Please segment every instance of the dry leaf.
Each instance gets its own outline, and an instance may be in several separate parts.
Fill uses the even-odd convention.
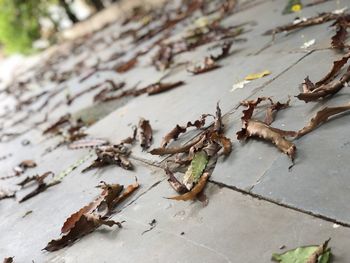
[[[220,67],[213,59],[209,57],[205,57],[204,61],[201,65],[197,65],[191,68],[188,68],[187,71],[192,73],[196,75],[199,74],[205,73],[209,71],[211,71]]]
[[[135,67],[138,61],[138,59],[136,55],[135,57],[134,57],[129,60],[125,62],[122,62],[116,66],[115,70],[119,73],[124,73],[130,70]]]
[[[185,185],[181,183],[169,169],[170,168],[165,168],[165,171],[168,176],[169,176],[168,180],[169,184],[173,187],[174,190],[180,194],[183,194],[188,192],[188,190]]]
[[[150,147],[152,140],[152,136],[153,132],[148,120],[146,120],[143,118],[141,118],[139,122],[139,136],[140,144],[144,151]]]
[[[14,262],[13,259],[15,257],[6,257],[8,258],[4,258],[3,263],[13,263]]]
[[[281,110],[286,109],[288,106],[289,108],[290,99],[285,103],[279,103],[281,102],[274,103],[270,98],[271,106],[268,107],[266,111],[266,114],[264,122],[268,125],[271,125],[275,118],[276,113]]]
[[[209,175],[208,173],[204,173],[200,178],[198,182],[192,189],[192,190],[182,195],[168,198],[167,199],[187,201],[190,200],[194,200],[197,196],[198,194],[202,192],[206,184],[209,177]]]
[[[130,151],[122,144],[117,144],[115,145],[106,145],[98,146],[95,150],[97,157],[93,163],[89,166],[82,170],[82,172],[86,172],[90,170],[95,168],[99,168],[114,164],[115,165],[122,167],[124,169],[129,170],[133,169],[133,166],[129,160],[128,157],[130,155]]]
[[[331,107],[327,107],[317,112],[315,116],[310,121],[306,126],[297,132],[297,137],[300,137],[312,131],[322,124],[328,121],[330,117],[331,117],[337,114],[350,110],[350,105],[343,105],[345,106]]]
[[[4,189],[0,189],[0,200],[6,199],[9,198],[14,198],[16,193],[15,191],[11,191]]]
[[[264,71],[257,73],[247,75],[244,79],[248,81],[249,81],[257,79],[270,75],[272,73],[268,70],[264,70]]]
[[[334,48],[340,49],[344,49],[346,46],[345,42],[347,38],[347,29],[350,28],[350,16],[349,14],[347,15],[343,15],[337,18],[335,22],[331,25],[336,27],[336,33],[332,38],[331,46]]]

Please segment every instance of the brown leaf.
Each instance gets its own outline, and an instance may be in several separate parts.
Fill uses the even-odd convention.
[[[125,62],[123,62],[117,65],[115,69],[118,73],[124,73],[130,70],[135,67],[138,61],[138,56],[136,56],[134,57],[129,60]]]
[[[259,98],[253,101],[244,102],[248,109],[244,110],[242,118],[243,127],[241,131],[237,132],[237,140],[245,140],[251,137],[257,137],[269,141],[274,144],[277,148],[289,156],[293,161],[296,153],[296,148],[294,144],[285,138],[288,136],[292,137],[296,136],[296,132],[292,131],[284,131],[273,127],[261,121],[252,119],[253,113],[256,107],[264,98]]]
[[[50,241],[44,249],[48,251],[56,251],[72,243],[78,239],[91,232],[102,225],[112,226],[115,225],[122,227],[121,223],[108,219],[114,212],[115,207],[133,193],[140,186],[137,182],[129,186],[123,191],[123,186],[116,184],[109,185],[104,183],[104,184],[100,186],[103,190],[100,196],[98,197],[92,202],[69,217],[64,224],[61,230],[61,232],[66,234],[59,239]]]
[[[318,87],[324,84],[328,83],[335,78],[342,67],[346,64],[350,57],[350,52],[349,52],[345,55],[339,60],[333,62],[333,66],[330,72],[323,78],[319,81],[315,83],[315,86]],[[312,88],[311,92],[313,90]]]
[[[147,87],[146,89],[146,93],[148,93],[148,95],[153,95],[161,93],[172,89],[180,86],[184,84],[184,82],[182,81],[177,81],[179,82],[169,83],[159,83],[153,84]]]
[[[47,172],[43,174],[44,175],[34,177],[34,179],[30,180],[24,180],[21,185],[22,187],[29,182],[35,180],[36,184],[37,182],[37,187],[32,191],[26,195],[20,200],[19,199],[19,203],[23,202],[45,191],[49,188],[60,183],[60,181],[54,181],[50,183],[46,183],[44,182],[45,178],[51,174],[54,175],[52,172]]]
[[[114,184],[110,185],[103,185],[102,188],[103,190],[99,196],[92,202],[82,208],[78,211],[73,214],[68,218],[66,220],[63,225],[61,229],[61,233],[66,233],[71,230],[82,215],[91,213],[99,207],[102,203],[103,202],[107,204],[107,207],[111,206],[112,201],[123,191],[123,186],[118,184]]]
[[[326,252],[328,245],[328,244],[331,239],[330,238],[327,240],[314,251],[307,260],[306,263],[318,263],[318,260],[320,256]]]
[[[295,136],[295,132],[289,131],[285,131],[274,128],[260,121],[256,120],[248,120],[245,125],[243,129],[237,133],[237,140],[244,140],[251,137],[257,137],[263,139],[272,143],[280,150],[284,153],[288,155],[292,160],[294,160],[296,149],[295,145],[284,137],[288,136]]]
[[[221,134],[215,132],[211,134],[211,140],[212,140],[219,143],[219,144],[223,146],[223,154],[226,156],[230,155],[230,154],[232,150],[232,143],[230,139],[226,137]],[[209,156],[213,156],[213,154],[210,154],[208,153]]]
[[[222,46],[221,49],[221,53],[217,55],[211,55],[210,58],[214,61],[218,61],[228,56],[233,42],[231,41],[225,41]]]
[[[207,173],[203,173],[198,182],[192,189],[192,190],[182,195],[168,198],[166,199],[179,200],[186,201],[190,200],[194,200],[197,196],[198,194],[202,192],[206,184],[209,177],[209,174]]]
[[[347,38],[347,28],[349,28],[350,26],[350,16],[349,14],[347,15],[343,15],[338,18],[337,19],[337,20],[331,25],[336,27],[336,33],[332,38],[331,46],[334,48],[339,49],[344,49],[346,46],[345,42]]]
[[[200,137],[187,144],[177,147],[169,147],[167,148],[163,147],[152,149],[149,153],[153,155],[161,155],[159,156],[170,154],[184,153],[189,151],[192,146],[198,143],[201,139]]]
[[[288,106],[289,108],[290,99],[285,103],[279,103],[281,102],[274,103],[270,98],[271,106],[268,107],[266,111],[266,114],[264,122],[268,125],[272,125],[270,124],[274,121],[276,113],[281,110],[286,109]]]
[[[14,262],[13,259],[15,257],[6,257],[8,258],[4,258],[3,263],[13,263]]]
[[[150,147],[152,140],[152,136],[153,132],[148,120],[146,120],[143,118],[141,118],[138,125],[139,129],[139,136],[140,144],[144,151]]]
[[[350,110],[350,104],[347,104],[349,105],[345,105],[336,107],[326,107],[323,109],[317,112],[316,114],[310,121],[306,126],[297,132],[297,137],[301,137],[306,134],[312,131],[322,124],[328,121],[330,117],[331,117],[337,114]]]
[[[82,215],[71,230],[67,234],[63,236],[59,239],[50,241],[44,249],[50,252],[56,251],[74,242],[78,239],[92,232],[97,228],[102,225],[107,225],[109,226],[118,225],[118,227],[121,227],[121,223],[110,220],[105,220],[98,217],[94,215]]]
[[[128,158],[130,152],[126,147],[121,144],[117,144],[115,145],[105,145],[97,147],[95,151],[97,156],[97,159],[89,166],[82,170],[83,173],[95,168],[99,168],[110,165],[116,165],[121,167],[124,169],[129,170],[133,169],[133,165],[131,163]]]
[[[174,190],[180,194],[183,194],[188,192],[188,190],[185,185],[180,182],[170,170],[167,166],[164,170],[169,177],[168,180],[169,184],[171,185]]]
[[[56,132],[61,125],[66,123],[70,121],[71,115],[69,114],[67,114],[61,117],[60,118],[60,119],[51,125],[46,129],[43,132],[43,134],[52,133]]]
[[[316,87],[316,85],[310,80],[308,76],[304,79],[304,82],[302,84],[303,93],[305,93],[312,92]]]
[[[186,126],[181,126],[177,125],[167,134],[165,136],[162,141],[161,146],[162,148],[166,147],[168,143],[172,140],[176,140],[179,136],[181,133],[185,133],[189,127],[196,127],[197,129],[202,128],[205,124],[206,118],[211,115],[207,114],[203,114],[200,118],[192,123],[193,122],[188,122]]]
[[[286,32],[301,28],[307,27],[324,23],[336,19],[341,15],[328,12],[329,13],[321,13],[318,15],[305,19],[303,19],[297,22],[293,22],[285,25],[274,28],[265,32],[264,35],[269,35],[278,33],[287,31]]]
[[[0,200],[10,198],[14,198],[16,193],[15,191],[10,191],[5,189],[1,189],[0,187]]]
[[[335,80],[329,83],[320,86],[316,88],[310,92],[302,93],[301,93],[295,97],[306,102],[315,101],[321,99],[325,97],[334,95],[335,94],[341,90],[346,84],[347,86],[347,82],[350,81],[350,68],[349,66],[346,73],[339,79],[341,80]]]
[[[137,134],[137,128],[138,127],[134,126],[132,128],[133,130],[133,132],[132,136],[127,137],[127,138],[122,140],[121,143],[122,144],[133,144],[135,142]]]
[[[187,71],[192,73],[196,75],[199,74],[205,73],[209,71],[211,71],[220,67],[213,59],[209,57],[205,57],[204,61],[201,65],[197,65],[192,68],[188,68]]]

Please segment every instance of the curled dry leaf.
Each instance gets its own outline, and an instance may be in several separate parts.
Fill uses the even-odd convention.
[[[209,71],[211,71],[220,67],[215,61],[215,60],[210,57],[205,57],[204,61],[201,65],[197,65],[191,68],[188,68],[187,71],[192,73],[196,75],[199,74],[205,73]]]
[[[33,179],[29,178],[26,182],[26,178],[25,180],[21,182],[21,186],[23,187],[27,184],[32,181],[34,181],[37,183],[37,187],[32,191],[19,200],[19,203],[21,203],[41,193],[45,191],[49,188],[60,183],[60,181],[53,181],[49,183],[44,182],[45,179],[50,175],[55,175],[51,172],[47,172],[40,176],[35,176]]]
[[[288,24],[274,28],[265,32],[264,35],[270,35],[282,32],[288,32],[297,29],[307,27],[324,23],[336,19],[341,15],[330,12],[327,13],[320,13],[320,14],[313,17],[298,20]]]
[[[133,129],[133,133],[132,136],[130,136],[126,138],[121,141],[121,144],[133,144],[136,140],[137,132],[137,128],[138,127],[134,126],[131,128]]]
[[[342,15],[336,19],[336,21],[331,25],[336,27],[336,33],[332,38],[331,46],[334,48],[339,49],[344,49],[346,46],[345,42],[347,38],[347,29],[350,28],[350,15],[348,14],[346,15]]]
[[[208,173],[204,173],[200,178],[198,182],[192,189],[192,190],[182,195],[168,198],[168,199],[177,200],[187,201],[190,200],[194,200],[197,196],[199,194],[202,192],[206,184],[209,177],[209,175]]]
[[[288,106],[289,108],[290,99],[285,103],[279,103],[281,102],[274,103],[270,98],[271,106],[268,107],[266,111],[266,114],[264,122],[268,125],[271,125],[275,118],[276,113],[281,110],[286,109]]]
[[[243,104],[247,105],[248,109],[244,110],[242,119],[243,125],[242,130],[237,133],[237,140],[245,140],[252,137],[257,137],[263,139],[272,143],[280,150],[284,153],[288,155],[292,160],[294,160],[296,149],[295,145],[290,141],[285,138],[288,136],[292,137],[296,136],[296,132],[292,131],[284,131],[273,127],[261,121],[252,119],[253,113],[256,107],[261,101],[265,100],[265,98],[258,98],[257,100],[248,102],[243,102]]]
[[[82,215],[71,230],[67,234],[56,240],[51,240],[44,249],[45,250],[51,252],[56,251],[74,242],[78,239],[92,232],[97,228],[102,225],[106,225],[110,227],[114,225],[121,227],[121,222],[116,222],[112,220],[105,220],[101,218],[94,215]]]
[[[97,157],[97,158],[91,165],[86,168],[82,170],[82,172],[86,172],[90,170],[95,168],[99,168],[110,165],[116,165],[122,167],[122,168],[127,170],[131,170],[133,167],[131,163],[128,158],[130,154],[130,150],[123,145],[124,144],[117,144],[115,145],[105,145],[97,147],[95,150]]]
[[[141,118],[139,122],[139,136],[140,144],[144,151],[150,147],[152,140],[152,136],[153,132],[148,120],[146,120],[143,118]]]
[[[15,257],[6,257],[8,258],[4,258],[3,263],[13,263],[14,262],[13,259]]]
[[[168,181],[169,183],[177,193],[182,194],[187,193],[189,191],[184,184],[181,183],[170,170],[167,166],[165,169],[166,174],[169,176]]]
[[[69,114],[67,114],[59,118],[59,120],[54,123],[48,127],[48,128],[43,131],[43,134],[53,133],[57,132],[58,128],[62,125],[70,121],[71,115]]]
[[[125,62],[122,62],[116,66],[115,70],[119,73],[124,73],[130,70],[135,67],[138,61],[138,56],[136,56],[134,57],[129,60]]]
[[[335,80],[329,83],[327,83],[315,88],[310,92],[306,92],[301,93],[296,96],[299,100],[302,100],[306,102],[315,101],[321,99],[325,97],[334,95],[335,94],[341,90],[342,88],[346,86],[348,81],[350,81],[350,67],[349,67],[346,72],[339,80]]]
[[[306,126],[297,132],[297,137],[300,137],[312,131],[322,124],[328,121],[330,117],[344,112],[350,110],[350,104],[347,105],[346,105],[335,107],[327,107],[317,112],[317,114],[310,121]]]
[[[210,55],[210,58],[214,61],[218,61],[228,56],[229,56],[231,47],[233,42],[231,41],[225,41],[221,47],[221,53],[217,55]]]
[[[0,189],[0,200],[10,198],[14,198],[16,193],[15,191],[12,191],[4,189]]]
[[[318,246],[317,248],[311,255],[308,259],[306,263],[318,263],[319,261],[319,257],[323,255],[323,254],[327,252],[327,250],[328,244],[330,240],[330,237],[329,239],[325,241],[322,245]]]
[[[169,83],[161,83],[161,82],[153,84],[145,88],[148,95],[153,95],[161,93],[175,88],[180,86],[184,84],[184,82],[182,81],[177,81],[179,82]]]
[[[121,222],[118,222],[108,219],[113,213],[116,206],[128,197],[139,187],[138,183],[130,185],[123,191],[123,186],[116,184],[111,185],[107,184],[103,184],[101,187],[103,190],[100,196],[98,197],[92,202],[69,217],[64,224],[61,230],[65,235],[58,239],[50,241],[44,249],[51,252],[58,250],[74,242],[78,239],[92,232],[101,225],[106,225],[110,227],[116,225],[122,227]]]

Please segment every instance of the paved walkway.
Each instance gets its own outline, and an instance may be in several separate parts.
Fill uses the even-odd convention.
[[[273,126],[284,130],[299,130],[323,106],[341,105],[350,101],[346,87],[330,99],[319,102],[305,103],[295,98],[305,77],[315,81],[321,79],[330,69],[334,61],[341,58],[343,54],[330,48],[331,37],[335,34],[332,21],[292,32],[276,34],[275,39],[262,34],[268,30],[293,21],[296,16],[307,17],[344,8],[350,4],[347,0],[335,0],[304,8],[298,13],[283,15],[284,1],[240,1],[234,12],[221,21],[223,27],[242,25],[244,32],[237,37],[231,49],[232,54],[219,62],[222,68],[194,76],[185,69],[184,62],[199,62],[206,56],[219,51],[212,42],[175,57],[171,69],[159,72],[151,63],[157,48],[143,54],[156,40],[170,32],[172,40],[182,35],[194,24],[206,23],[206,19],[198,20],[201,12],[196,12],[173,29],[165,30],[154,37],[136,44],[131,37],[119,38],[120,33],[139,25],[133,22],[121,27],[120,20],[94,34],[60,46],[55,54],[43,54],[31,68],[22,71],[9,88],[10,93],[0,93],[1,121],[0,167],[3,176],[8,176],[21,161],[30,159],[37,163],[37,167],[28,169],[22,176],[0,181],[0,189],[14,190],[16,184],[27,176],[52,171],[61,182],[23,203],[17,201],[35,188],[35,184],[17,192],[16,198],[0,200],[0,258],[15,256],[15,262],[263,262],[270,262],[271,254],[304,245],[321,243],[330,236],[334,262],[350,262],[349,242],[350,234],[350,179],[349,175],[350,141],[348,134],[350,127],[350,117],[346,114],[323,125],[311,133],[294,142],[298,150],[294,167],[290,170],[291,160],[272,145],[261,140],[249,140],[245,143],[238,142],[235,133],[241,129],[242,109],[239,105],[240,101],[265,96],[272,96],[274,100],[285,101],[291,96],[290,108],[280,112]],[[151,148],[158,147],[164,135],[176,125],[195,120],[203,113],[214,114],[218,100],[223,113],[226,133],[233,143],[233,152],[226,158],[219,158],[205,191],[210,202],[205,207],[200,201],[186,202],[164,199],[175,194],[168,182],[163,167],[169,157],[152,156],[135,143],[130,158],[136,168],[132,172],[113,166],[87,172],[81,172],[95,157],[90,149],[68,150],[67,145],[57,146],[62,140],[62,136],[43,135],[43,131],[66,113],[91,125],[85,131],[89,137],[106,139],[116,144],[132,134],[132,127],[142,117],[149,120],[154,132]],[[96,186],[102,181],[127,185],[135,181],[136,176],[141,188],[119,207],[120,212],[111,218],[125,222],[122,229],[102,227],[66,248],[52,253],[41,251],[49,241],[60,236],[60,228],[67,217],[94,199],[100,191]],[[184,85],[154,96],[140,95],[95,104],[93,98],[104,86],[93,89],[94,85],[110,80],[126,83],[125,90],[135,87],[141,88],[160,80],[166,82],[185,81]],[[260,72],[268,70],[272,73],[232,91],[232,86],[249,74]],[[119,73],[111,69],[133,57],[137,52],[141,53],[136,66],[125,73]],[[175,143],[183,143],[198,135],[194,131]],[[148,28],[154,28],[162,22],[155,20]],[[314,39],[314,44],[306,48],[302,45]],[[20,110],[14,108],[18,101],[22,101]],[[154,228],[146,233],[152,221]]]

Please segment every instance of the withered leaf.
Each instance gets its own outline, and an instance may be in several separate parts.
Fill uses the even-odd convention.
[[[115,69],[118,73],[124,73],[130,70],[135,67],[138,61],[138,59],[136,55],[135,57],[134,57],[129,60],[125,62],[123,62],[117,65]]]
[[[52,133],[56,132],[61,125],[66,123],[70,121],[71,115],[69,114],[67,114],[59,118],[59,120],[54,123],[48,127],[48,128],[43,131],[43,134]]]
[[[15,257],[6,257],[8,258],[4,258],[3,263],[13,263],[13,258]]]
[[[152,149],[149,153],[153,155],[161,155],[159,156],[170,154],[174,154],[188,152],[191,148],[193,146],[198,143],[201,139],[199,136],[198,138],[187,144],[177,147],[169,147],[165,148],[165,147],[156,148]]]
[[[299,21],[291,23],[281,26],[275,28],[267,31],[263,34],[265,35],[269,35],[278,33],[286,31],[290,31],[301,28],[307,27],[324,23],[333,20],[337,19],[339,16],[339,14],[331,13],[320,13],[320,14],[310,18],[302,19]]]
[[[184,201],[193,200],[197,197],[198,194],[202,192],[206,184],[209,177],[209,175],[208,173],[204,173],[200,178],[198,182],[192,189],[192,190],[182,195],[168,198],[169,199],[176,200],[180,200]]]
[[[244,110],[242,120],[243,126],[241,131],[237,132],[237,140],[245,140],[251,137],[257,137],[263,139],[272,143],[280,150],[284,153],[288,155],[292,160],[294,160],[296,149],[295,145],[290,141],[285,138],[288,136],[292,137],[296,136],[296,132],[290,131],[284,131],[273,127],[261,121],[252,119],[252,116],[255,108],[264,98],[259,98],[254,101],[247,102],[248,109]]]
[[[218,61],[228,56],[233,42],[231,41],[225,41],[222,46],[221,49],[221,53],[217,55],[211,55],[210,58],[215,61]]]
[[[63,236],[59,239],[50,241],[44,249],[45,250],[51,252],[56,251],[74,242],[78,239],[92,232],[97,228],[102,225],[106,225],[110,227],[114,225],[121,227],[121,223],[110,220],[105,220],[94,215],[82,215],[71,230],[67,234]]]
[[[324,242],[324,243],[319,246],[318,247],[310,256],[306,262],[307,263],[318,263],[319,259],[320,256],[324,254],[327,250],[328,244],[330,240],[330,237],[329,239]]]
[[[266,114],[264,122],[268,125],[271,125],[275,118],[276,113],[281,110],[286,109],[288,106],[289,108],[290,99],[285,103],[280,103],[279,101],[275,103],[271,100],[273,99],[269,99],[271,103],[271,106],[268,107],[266,111]]]
[[[211,71],[220,67],[213,59],[209,57],[205,57],[204,61],[201,65],[197,65],[192,68],[188,68],[187,71],[192,73],[196,75],[199,74],[205,73],[209,71]]]
[[[339,80],[335,80],[329,83],[324,84],[312,90],[311,92],[301,93],[296,96],[297,98],[306,102],[315,101],[321,99],[325,97],[334,95],[335,94],[341,90],[346,84],[347,86],[347,82],[350,81],[350,67],[349,67],[346,72]]]
[[[162,141],[161,146],[162,147],[166,147],[168,143],[172,140],[176,140],[179,136],[181,133],[185,133],[189,127],[196,127],[197,129],[202,128],[205,124],[206,118],[211,115],[207,114],[203,114],[200,118],[192,123],[193,122],[188,122],[186,126],[183,126],[177,125],[167,134],[165,136]]]
[[[66,233],[71,230],[82,215],[91,213],[99,207],[103,202],[106,203],[107,207],[111,206],[112,202],[123,190],[123,186],[118,184],[113,184],[109,185],[107,184],[102,186],[103,191],[101,193],[95,200],[82,208],[78,211],[73,214],[68,218],[66,220],[63,225],[61,229],[61,233]]]
[[[303,93],[305,93],[312,92],[316,87],[316,85],[310,80],[308,76],[304,79],[304,82],[302,84]]]
[[[161,93],[172,89],[180,86],[184,84],[184,82],[182,81],[176,81],[178,82],[170,83],[159,83],[153,84],[147,87],[146,90],[147,94],[149,95],[153,95]]]
[[[116,184],[110,185],[104,183],[101,187],[103,190],[100,196],[92,202],[69,217],[64,224],[61,230],[65,235],[59,239],[50,241],[44,249],[51,252],[58,250],[74,242],[78,239],[92,232],[97,228],[102,225],[112,226],[115,225],[122,227],[121,222],[118,222],[108,219],[113,213],[116,206],[132,194],[139,186],[137,182],[129,186],[123,191],[123,186]]]
[[[167,175],[169,176],[168,181],[170,185],[171,185],[174,190],[180,194],[183,194],[188,192],[189,191],[185,185],[180,182],[170,170],[167,166],[165,169],[164,169]]]
[[[139,129],[139,136],[140,144],[144,151],[150,147],[152,140],[152,136],[153,132],[148,120],[146,120],[143,118],[141,118],[138,125]]]
[[[15,191],[11,191],[3,189],[0,188],[0,200],[10,198],[14,198],[16,193]]]
[[[121,167],[124,169],[129,170],[133,169],[133,165],[131,163],[128,158],[130,152],[126,147],[121,144],[117,144],[115,145],[105,145],[97,147],[95,150],[97,157],[93,163],[89,166],[82,170],[82,172],[86,172],[90,170],[95,168],[99,168],[110,165],[116,165]]]
[[[19,200],[19,203],[23,202],[45,191],[49,188],[60,183],[60,181],[53,181],[49,183],[44,182],[45,178],[51,174],[53,175],[53,173],[51,172],[47,172],[40,176],[35,176],[32,180],[31,178],[26,180],[26,179],[20,183],[22,187],[29,182],[33,181],[33,180],[37,183],[37,187],[32,191]]]
[[[347,15],[343,15],[337,18],[335,22],[331,25],[336,27],[336,34],[332,37],[332,41],[331,44],[333,48],[342,49],[344,49],[346,46],[345,42],[347,38],[347,30],[350,26],[350,16],[349,14]]]
[[[133,126],[133,132],[132,136],[130,136],[126,138],[121,141],[122,144],[133,144],[135,142],[137,134],[137,127],[135,126]]]
[[[345,105],[336,107],[326,107],[323,109],[317,112],[315,116],[314,116],[306,126],[297,132],[297,137],[300,137],[312,131],[322,124],[328,121],[330,117],[331,117],[337,114],[350,110],[350,103],[349,105]]]

